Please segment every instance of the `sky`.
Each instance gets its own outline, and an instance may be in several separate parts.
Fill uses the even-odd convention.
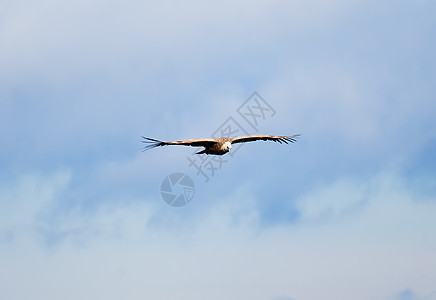
[[[116,1],[2,0],[0,7],[0,299],[257,299],[282,300],[331,299],[436,300],[436,64],[436,2],[429,0],[362,0],[218,1]],[[218,136],[230,128],[235,133],[286,135],[301,134],[296,143],[290,145],[268,142],[248,143],[219,158],[194,156],[190,147],[167,147],[142,152],[141,136],[170,140]],[[187,175],[196,187],[189,204],[176,208],[165,203],[160,190],[166,177],[177,172]],[[182,193],[182,187],[175,184],[174,193]]]

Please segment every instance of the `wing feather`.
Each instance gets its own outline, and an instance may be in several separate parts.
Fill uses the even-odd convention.
[[[143,149],[144,151],[150,149],[163,146],[172,145],[181,145],[186,146],[201,147],[201,146],[205,147],[209,147],[217,142],[213,139],[192,139],[175,141],[171,142],[167,142],[142,136],[142,137],[145,140],[141,141],[146,144]]]
[[[288,143],[292,143],[296,142],[296,138],[301,135],[299,134],[294,134],[296,135],[288,136],[282,136],[262,135],[257,135],[241,136],[233,138],[231,142],[234,144],[237,143],[242,143],[261,140],[266,141],[271,141],[288,144]]]

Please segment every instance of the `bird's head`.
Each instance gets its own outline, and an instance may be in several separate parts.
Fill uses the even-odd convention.
[[[229,152],[232,148],[232,147],[231,143],[227,141],[227,142],[224,143],[222,147],[222,149],[226,151],[227,152]]]

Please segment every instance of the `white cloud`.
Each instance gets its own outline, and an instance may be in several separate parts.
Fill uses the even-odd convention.
[[[1,207],[0,214],[0,234],[12,234],[12,237],[19,237],[23,234],[27,236],[33,227],[37,214],[48,208],[57,197],[59,197],[59,192],[63,190],[69,183],[71,176],[70,171],[61,171],[48,177],[42,177],[37,174],[31,174],[23,176],[16,181],[3,182],[0,186],[0,203]]]
[[[394,298],[391,299],[396,300],[432,300],[436,299],[436,292],[433,292],[429,294],[425,295],[417,295],[413,290],[409,289],[405,289],[397,294]]]
[[[1,50],[0,63],[3,70],[8,69],[7,74],[2,74],[2,79],[14,82],[36,76],[63,85],[72,83],[82,76],[89,77],[110,75],[122,82],[134,70],[135,76],[141,74],[142,78],[155,75],[159,70],[176,65],[184,65],[200,67],[207,60],[235,53],[241,54],[251,47],[264,48],[278,39],[283,32],[302,32],[326,26],[347,11],[359,5],[359,1],[331,1],[327,3],[319,0],[307,1],[245,1],[236,3],[227,1],[214,3],[193,0],[182,4],[175,1],[136,1],[120,2],[95,0],[70,2],[60,1],[9,1],[3,13],[0,31],[0,42],[3,46]],[[139,69],[133,65],[140,65]]]
[[[207,210],[197,211],[202,215],[194,215],[194,224],[181,231],[149,226],[150,217],[161,218],[168,216],[163,211],[138,202],[123,206],[103,206],[92,215],[85,216],[78,210],[58,224],[66,229],[80,228],[76,236],[72,235],[53,247],[45,248],[31,239],[15,242],[3,242],[1,248],[0,294],[1,298],[66,299],[118,299],[123,296],[131,299],[156,298],[167,299],[183,297],[193,299],[217,299],[230,298],[273,299],[286,295],[293,299],[387,299],[407,286],[420,295],[431,295],[436,277],[434,261],[436,245],[433,238],[435,201],[416,202],[408,191],[404,182],[393,173],[383,173],[363,183],[352,179],[341,180],[302,197],[299,202],[303,218],[297,224],[258,228],[256,206],[248,187],[242,188],[229,199],[216,199]],[[194,205],[175,211],[176,222],[183,222],[183,209],[197,209]],[[359,210],[350,209],[362,198],[367,199]],[[26,290],[21,287],[21,282],[26,282]],[[322,222],[312,222],[322,216]]]
[[[378,68],[390,51],[384,51],[375,59],[361,60],[361,49],[353,49],[350,59],[341,59],[340,47],[332,47],[330,54],[322,52],[324,44],[336,45],[334,38],[341,40],[343,32],[337,28],[343,15],[347,19],[369,12],[359,10],[361,1],[330,1],[256,2],[206,4],[197,0],[181,4],[158,1],[118,3],[97,1],[7,2],[8,9],[0,12],[0,78],[5,118],[1,118],[8,138],[7,154],[15,155],[9,169],[22,161],[19,149],[33,148],[22,160],[37,153],[34,159],[49,169],[70,163],[72,171],[59,171],[49,176],[29,175],[5,182],[0,188],[0,299],[120,299],[168,298],[213,299],[390,299],[406,288],[416,295],[434,295],[435,270],[434,199],[417,199],[403,179],[393,173],[361,176],[359,169],[352,178],[331,176],[325,185],[313,184],[314,175],[307,177],[307,186],[295,193],[302,196],[295,202],[302,218],[294,223],[263,227],[260,219],[264,212],[257,206],[261,200],[252,185],[243,186],[228,197],[198,198],[186,208],[174,210],[161,202],[132,197],[126,187],[158,190],[159,172],[186,165],[170,149],[134,156],[127,149],[122,159],[105,146],[120,143],[120,135],[136,141],[125,148],[140,148],[139,135],[157,132],[177,138],[179,132],[186,137],[201,124],[212,122],[213,129],[244,100],[249,84],[243,80],[252,69],[241,71],[241,78],[217,79],[240,70],[233,63],[254,52],[261,59],[256,89],[278,112],[270,129],[303,133],[301,147],[306,166],[329,163],[312,157],[315,152],[342,157],[356,153],[362,164],[373,164],[382,169],[409,155],[434,135],[431,85],[420,78],[421,73],[397,68],[397,62],[412,68],[423,61],[408,58],[428,56],[412,50],[423,45],[418,38],[414,47],[394,47],[406,43],[396,35],[392,44],[385,44],[385,35],[376,33],[390,26],[369,29],[359,42],[401,53]],[[92,204],[55,209],[71,193],[83,193]],[[30,127],[39,136],[27,137],[25,148],[15,137],[27,135]],[[404,132],[414,132],[414,128],[425,128],[414,135],[414,143],[404,141]],[[199,109],[196,103],[212,98],[218,104],[207,111],[207,103]],[[215,67],[227,68],[223,61],[232,66],[228,71],[208,77]],[[106,202],[98,197],[113,190],[118,194]],[[183,102],[199,89],[205,97]],[[14,106],[16,86],[24,104]],[[42,242],[54,235],[62,238],[48,246]],[[166,99],[179,93],[178,88],[190,91],[170,101]],[[38,93],[42,82],[49,83],[48,92]],[[286,198],[277,204],[292,205],[294,200]],[[353,164],[348,156],[338,164]],[[211,194],[214,188],[209,185],[203,195]],[[389,25],[404,23],[387,18]],[[306,41],[314,31],[316,42]],[[263,74],[264,66],[271,66],[270,73]],[[230,100],[220,104],[223,94]],[[423,25],[418,22],[411,35]],[[71,179],[91,180],[86,184]]]

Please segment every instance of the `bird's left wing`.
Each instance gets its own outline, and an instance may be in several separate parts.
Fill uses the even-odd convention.
[[[177,145],[190,146],[199,147],[201,146],[208,147],[212,145],[217,142],[213,139],[194,139],[182,140],[171,142],[166,142],[150,138],[144,137],[143,135],[143,140],[142,142],[147,144],[143,149],[144,151],[152,148],[169,145]]]
[[[238,143],[242,143],[261,140],[266,141],[272,141],[282,143],[292,143],[296,142],[296,138],[301,135],[299,134],[294,134],[296,135],[288,136],[281,136],[261,135],[257,135],[241,136],[233,138],[231,141],[233,144]]]

